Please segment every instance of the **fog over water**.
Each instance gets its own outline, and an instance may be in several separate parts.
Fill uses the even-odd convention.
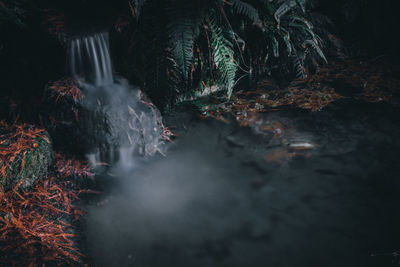
[[[88,213],[84,220],[84,249],[95,266],[185,267],[208,266],[272,267],[315,266],[390,266],[393,262],[392,252],[400,248],[400,217],[396,211],[400,202],[398,174],[400,170],[400,125],[398,116],[386,116],[399,112],[381,105],[370,106],[338,101],[318,113],[295,110],[285,110],[261,114],[253,118],[252,127],[239,127],[233,117],[226,123],[210,120],[202,120],[192,113],[192,108],[184,107],[165,118],[168,125],[174,126],[179,138],[167,145],[161,138],[161,116],[157,109],[145,100],[139,90],[129,85],[126,80],[113,76],[106,33],[72,38],[69,49],[69,63],[71,74],[80,81],[85,93],[85,105],[94,115],[85,122],[91,131],[98,133],[97,147],[87,155],[94,165],[104,160],[112,164],[106,172],[95,178],[103,193],[82,205]],[[372,253],[384,253],[371,258]]]
[[[396,192],[399,185],[395,174],[399,169],[394,165],[387,166],[387,159],[376,157],[381,152],[381,147],[395,138],[385,130],[377,131],[374,124],[346,122],[339,115],[332,119],[337,123],[334,127],[326,124],[326,118],[333,116],[331,111],[322,112],[320,121],[309,115],[272,114],[260,119],[265,124],[279,122],[297,129],[295,133],[287,133],[295,142],[302,138],[317,146],[311,151],[300,153],[284,163],[266,161],[263,156],[278,148],[269,137],[257,135],[256,129],[248,129],[213,121],[200,121],[187,115],[178,114],[171,120],[183,128],[179,138],[168,148],[166,157],[157,157],[145,160],[137,159],[129,170],[115,165],[111,180],[112,188],[104,194],[102,200],[88,206],[87,229],[87,248],[96,265],[103,266],[390,266],[393,256],[370,257],[371,253],[387,253],[397,248],[400,218],[391,211],[396,208],[400,198]],[[308,129],[310,122],[317,125]],[[383,170],[387,175],[382,178]],[[287,145],[278,147],[286,149]]]

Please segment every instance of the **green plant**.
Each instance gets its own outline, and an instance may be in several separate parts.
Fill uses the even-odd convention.
[[[150,95],[154,98],[162,93],[161,105],[173,104],[179,96],[187,94],[191,95],[208,87],[215,85],[224,90],[229,99],[234,87],[240,79],[247,76],[254,80],[270,74],[272,70],[277,69],[281,72],[299,78],[305,78],[311,66],[317,66],[326,60],[322,48],[322,41],[314,31],[313,26],[307,18],[307,9],[306,0],[197,0],[193,1],[181,0],[168,0],[160,2],[155,0],[131,0],[130,5],[136,28],[135,43],[131,46],[134,51],[140,51],[140,55],[133,55],[132,64],[136,67],[135,78],[141,81]]]
[[[0,25],[8,22],[13,23],[17,25],[22,28],[25,27],[23,20],[26,10],[25,12],[24,5],[25,5],[24,1],[0,0]]]

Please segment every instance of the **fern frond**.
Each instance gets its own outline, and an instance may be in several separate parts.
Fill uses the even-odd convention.
[[[299,5],[303,13],[306,13],[306,0],[296,0],[298,5]]]
[[[294,0],[287,0],[275,11],[274,15],[275,19],[278,23],[279,26],[281,18],[281,17],[287,13],[287,12],[291,10],[295,7],[297,6],[297,2]]]
[[[304,79],[307,77],[307,73],[304,67],[304,64],[302,59],[296,54],[293,57],[293,64],[296,77],[296,78],[300,79]]]
[[[215,11],[211,10],[209,13],[208,22],[208,26],[210,30],[211,34],[211,43],[213,51],[212,52],[215,64],[221,75],[220,80],[222,86],[226,88],[228,98],[230,98],[232,94],[233,86],[235,85],[235,81],[237,69],[237,65],[234,61],[234,54],[233,47],[232,43],[227,40],[224,36],[221,29],[217,23],[216,18]]]
[[[280,26],[280,31],[278,32],[279,34],[282,38],[286,46],[288,55],[290,55],[292,52],[292,45],[290,39],[290,33],[285,28],[281,27]]]
[[[316,34],[309,28],[301,24],[299,24],[291,22],[290,24],[289,22],[289,26],[299,29],[301,32],[302,30],[302,35],[307,37],[307,33],[313,40],[318,40],[318,38]]]
[[[312,23],[307,20],[307,19],[303,17],[297,16],[293,15],[295,16],[291,16],[291,20],[293,21],[297,21],[304,24],[305,25],[311,30],[313,30],[314,27],[313,27]]]
[[[172,53],[173,57],[180,69],[183,79],[187,82],[189,73],[193,60],[193,46],[199,32],[200,23],[202,22],[202,16],[197,12],[191,12],[190,6],[184,4],[179,4],[171,5],[168,9],[169,24],[167,25],[169,44],[172,48]]]
[[[275,36],[272,36],[272,47],[274,55],[274,57],[278,58],[279,56],[279,43],[277,39],[276,40]]]
[[[261,25],[261,21],[259,15],[258,10],[252,6],[252,5],[241,0],[231,0],[232,4],[233,7],[236,12],[250,19],[253,23],[257,25]]]
[[[169,43],[172,47],[173,56],[178,65],[181,69],[181,73],[184,79],[187,80],[189,71],[193,58],[193,52],[194,36],[190,22],[186,19],[181,17],[174,17],[173,22],[172,20],[168,26],[168,34],[170,42]]]
[[[309,39],[304,41],[303,46],[306,47],[308,45],[310,45],[317,53],[325,62],[326,63],[328,62],[322,50],[317,42],[313,39]]]

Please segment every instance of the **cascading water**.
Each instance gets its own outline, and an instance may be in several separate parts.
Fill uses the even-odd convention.
[[[108,33],[100,33],[82,37],[78,37],[71,40],[68,53],[68,70],[73,77],[77,78],[82,82],[97,86],[101,86],[107,84],[112,84],[114,81],[108,41]]]
[[[118,161],[123,164],[131,164],[131,156],[135,153],[142,155],[152,155],[160,151],[162,127],[161,115],[155,106],[145,100],[141,91],[129,85],[126,79],[113,76],[108,37],[108,33],[97,33],[91,35],[73,38],[69,43],[67,65],[69,74],[78,80],[84,92],[84,106],[90,111],[90,115],[85,118],[85,125],[89,130],[97,133],[96,148],[88,156],[92,163],[101,161],[112,162]]]

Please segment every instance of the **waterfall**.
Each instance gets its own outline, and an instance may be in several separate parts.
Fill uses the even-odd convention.
[[[137,153],[141,155],[152,155],[160,151],[161,144],[162,122],[160,113],[157,108],[145,99],[141,91],[129,84],[127,80],[113,75],[111,58],[108,37],[108,33],[97,33],[86,36],[73,37],[69,42],[67,58],[67,70],[70,75],[78,80],[84,94],[83,106],[89,110],[91,115],[85,118],[85,124],[93,133],[98,133],[95,150],[88,156],[91,162],[113,162],[118,161],[123,164],[130,164],[132,154]]]
[[[68,52],[68,63],[70,75],[83,81],[98,86],[106,84],[112,84],[113,82],[112,64],[109,50],[108,37],[108,33],[100,33],[98,34],[94,34],[89,36],[77,37],[71,40]]]

